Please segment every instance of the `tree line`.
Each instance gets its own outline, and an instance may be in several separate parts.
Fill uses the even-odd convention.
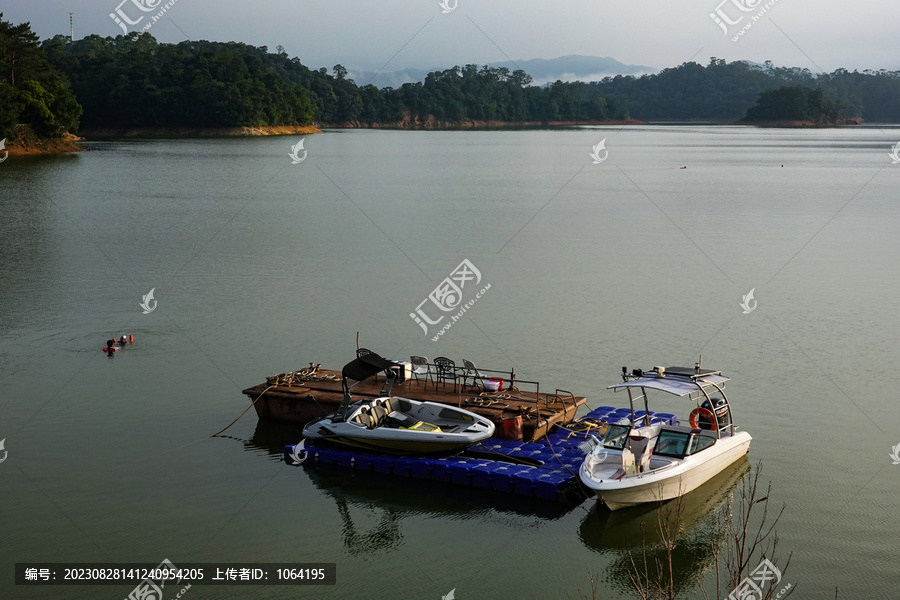
[[[335,65],[331,74],[327,69],[311,70],[279,48],[271,54],[267,47],[205,41],[162,44],[146,33],[104,38],[94,34],[74,43],[61,34],[43,44],[51,63],[70,79],[76,95],[84,108],[83,125],[87,127],[209,127],[295,125],[356,122],[393,123],[409,119],[527,121],[558,121],[627,119],[627,111],[621,103],[585,92],[585,83],[557,83],[547,87],[531,86],[531,77],[522,71],[467,65],[429,74],[423,83],[407,83],[397,89],[355,84],[342,65]]]
[[[731,121],[744,117],[748,107],[753,106],[763,92],[784,87],[799,87],[821,90],[841,114],[874,122],[900,122],[900,72],[883,70],[858,72],[839,69],[831,73],[813,74],[807,69],[775,66],[769,61],[762,65],[739,61],[728,63],[724,60],[713,57],[705,68],[694,61],[666,69],[655,75],[607,77],[601,81],[588,84],[587,89],[592,93],[614,98],[627,105],[633,119],[683,119]]]
[[[453,123],[469,121],[530,122],[604,121],[634,119],[769,120],[767,116],[813,114],[818,123],[840,122],[840,114],[878,122],[900,122],[900,72],[849,72],[843,69],[817,76],[805,69],[774,67],[771,62],[760,65],[712,58],[706,68],[692,61],[653,75],[608,77],[598,82],[561,82],[536,87],[525,71],[469,64],[427,74],[425,81],[380,89],[368,83],[356,84],[342,65],[312,70],[283,51],[233,42],[186,41],[176,44],[159,43],[149,32],[107,37],[92,35],[74,42],[62,34],[40,43],[27,22],[16,26],[3,20],[0,12],[0,138],[12,136],[16,125],[25,123],[36,137],[51,138],[76,129],[187,128],[329,124],[374,124],[408,126],[431,119]]]

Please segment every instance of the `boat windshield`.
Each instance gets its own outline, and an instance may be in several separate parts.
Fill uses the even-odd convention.
[[[631,427],[626,425],[610,424],[603,438],[603,446],[609,448],[622,449]]]
[[[659,434],[654,450],[654,454],[676,458],[683,458],[689,437],[687,433],[678,432],[666,430],[662,430]]]

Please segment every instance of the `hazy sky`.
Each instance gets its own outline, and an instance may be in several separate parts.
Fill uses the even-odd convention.
[[[692,59],[705,65],[711,56],[733,60],[743,59],[829,71],[839,68],[900,70],[900,2],[882,0],[856,3],[834,0],[724,0],[644,0],[565,0],[558,2],[531,0],[444,0],[453,10],[444,14],[438,0],[177,0],[150,32],[162,42],[190,40],[239,41],[254,45],[284,46],[288,54],[313,68],[341,63],[351,69],[383,70],[447,67],[457,64],[498,62],[507,59],[551,58],[569,54],[609,56],[628,64],[646,65],[660,70]],[[69,31],[69,12],[74,12],[76,39],[94,33],[106,36],[122,33],[110,16],[123,0],[0,0],[0,13],[13,22],[29,21],[42,38]],[[730,38],[767,4],[773,5],[736,43]],[[726,34],[709,15],[717,10],[731,21],[744,18]],[[142,14],[131,2],[155,4],[161,0],[127,0],[121,9],[133,20]],[[745,12],[738,5],[754,8]]]

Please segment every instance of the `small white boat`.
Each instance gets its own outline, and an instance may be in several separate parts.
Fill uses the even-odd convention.
[[[303,434],[307,440],[327,440],[371,450],[399,454],[422,454],[460,451],[486,439],[494,433],[495,427],[492,422],[469,411],[438,403],[420,401],[396,397],[382,397],[375,400],[359,402],[350,406],[346,419],[335,419],[337,413],[312,421],[305,426]]]
[[[637,369],[630,374],[623,368],[623,383],[608,387],[616,391],[627,389],[631,407],[631,418],[624,424],[609,424],[602,440],[595,440],[580,469],[580,479],[589,488],[595,491],[611,510],[652,502],[669,500],[689,493],[747,454],[752,437],[746,432],[739,431],[733,423],[731,407],[724,392],[724,383],[729,380],[718,371],[702,370],[699,363],[693,369],[680,367],[658,368],[646,373]],[[651,423],[647,398],[647,389],[657,390],[688,398],[697,407],[690,413],[689,426]],[[645,412],[635,419],[634,401],[644,399]],[[640,387],[641,394],[635,397],[632,391]]]
[[[345,398],[336,412],[307,423],[303,431],[304,438],[312,440],[325,440],[375,451],[397,454],[423,454],[461,451],[492,436],[496,427],[491,421],[469,411],[440,403],[414,400],[391,396],[390,391],[394,378],[396,365],[373,353],[358,358],[344,367],[342,383]],[[381,370],[385,371],[387,378],[382,397],[351,403],[349,379],[361,381]]]

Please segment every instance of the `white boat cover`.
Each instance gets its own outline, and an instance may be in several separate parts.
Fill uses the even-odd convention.
[[[679,396],[684,396],[697,391],[700,387],[705,388],[723,384],[731,378],[710,374],[691,381],[683,377],[673,376],[659,377],[655,376],[649,377],[642,377],[608,387],[607,389],[612,389],[617,391],[622,388],[635,387],[641,387],[658,390]]]

